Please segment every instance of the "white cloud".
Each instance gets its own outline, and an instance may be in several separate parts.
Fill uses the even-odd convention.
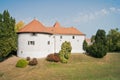
[[[77,22],[75,23],[80,22],[78,23],[86,22],[96,19],[97,17],[104,16],[110,13],[109,12],[109,11],[105,9],[102,9],[99,11],[87,13],[82,14],[84,13],[80,13],[80,15],[79,15],[74,18],[74,22]]]
[[[120,13],[120,8],[119,8],[112,7],[107,9],[104,8],[100,10],[94,12],[86,13],[81,13],[78,15],[73,19],[73,22],[77,23],[81,24],[79,23],[88,22],[89,21],[98,19],[100,17],[104,17],[109,14]]]
[[[103,8],[100,12],[101,14],[99,15],[106,15],[110,12],[108,10],[104,9]]]
[[[120,8],[111,7],[110,9],[109,7],[110,12],[113,13],[120,13]]]
[[[112,7],[108,9],[110,9],[110,11],[115,12],[116,10],[116,8]]]

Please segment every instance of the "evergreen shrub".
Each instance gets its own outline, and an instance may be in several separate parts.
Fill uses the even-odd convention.
[[[66,41],[64,42],[63,42],[61,46],[61,50],[59,52],[60,61],[63,63],[67,63],[69,58],[70,58],[72,47],[71,48],[71,43]]]

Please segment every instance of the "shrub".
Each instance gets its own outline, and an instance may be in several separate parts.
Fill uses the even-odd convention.
[[[30,62],[29,60],[29,65],[33,66],[38,64],[38,62],[36,58],[33,58]]]
[[[89,46],[86,51],[90,54],[88,55],[90,55],[97,58],[101,58],[105,56],[107,52],[107,47],[103,45],[99,44],[94,44],[90,46]]]
[[[100,58],[104,57],[107,53],[108,47],[107,49],[106,38],[105,31],[103,30],[98,30],[95,36],[95,42],[91,45],[86,48],[87,53],[90,53],[88,54],[94,57],[99,58]]]
[[[105,56],[107,52],[106,50],[108,49],[103,45],[99,44],[95,44],[91,46],[90,46],[89,50],[89,54],[94,57],[99,58],[101,58]]]
[[[69,58],[70,58],[70,56],[72,48],[70,42],[65,41],[62,45],[61,48],[61,50],[59,52],[60,61],[63,63],[67,63]]]
[[[86,41],[87,40],[84,40],[83,45],[83,50],[87,51],[86,50],[88,45]]]
[[[30,61],[30,57],[27,57],[26,60],[29,61]]]
[[[58,62],[60,61],[59,55],[56,53],[54,54],[49,54],[46,59],[49,61]]]
[[[25,67],[28,65],[28,61],[24,59],[20,59],[20,61],[19,59],[16,65],[16,67],[24,68]]]
[[[66,59],[67,55],[66,56],[65,58],[65,50],[60,50],[59,54],[60,58],[60,61],[63,63],[67,63],[68,61],[67,57]]]

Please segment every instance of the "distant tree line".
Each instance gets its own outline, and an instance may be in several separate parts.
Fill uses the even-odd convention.
[[[16,48],[16,44],[17,40],[16,42],[17,37],[15,36],[17,36],[14,27],[15,29],[15,19],[14,18],[10,16],[9,12],[6,10],[2,13],[0,13],[0,60],[5,58],[7,56],[14,51],[16,51],[17,47]]]
[[[92,36],[91,39],[92,45],[88,45],[86,41],[84,41],[83,46],[83,48],[86,52],[87,53],[92,56],[95,57],[100,58],[104,57],[107,53],[108,52],[120,52],[120,30],[119,32],[118,28],[114,29],[111,29],[107,35],[106,36],[106,32],[104,30],[100,30],[100,28],[97,32],[96,35]]]

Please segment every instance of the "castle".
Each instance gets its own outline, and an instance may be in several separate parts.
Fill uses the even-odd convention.
[[[53,53],[57,53],[59,52],[61,48],[61,44],[66,41],[69,41],[71,43],[72,49],[72,53],[82,53],[84,52],[83,47],[83,42],[85,39],[85,34],[84,34],[78,30],[76,28],[72,27],[67,28],[63,27],[57,22],[51,27],[47,27],[40,23],[38,20],[34,19],[34,20],[30,22],[30,23],[26,25],[16,33],[18,33],[18,47],[17,56],[20,57],[27,58],[25,57],[38,58],[46,57],[48,54]]]

